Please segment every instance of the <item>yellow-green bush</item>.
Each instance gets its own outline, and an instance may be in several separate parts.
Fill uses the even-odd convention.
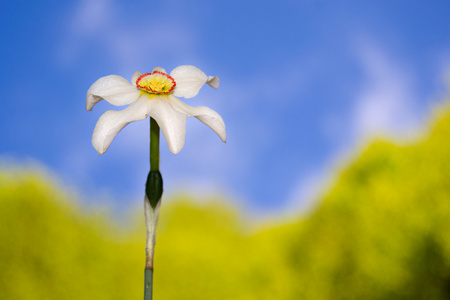
[[[440,114],[430,133],[415,144],[401,146],[382,141],[374,142],[338,176],[334,185],[309,215],[300,217],[296,222],[267,226],[258,230],[250,230],[248,219],[224,201],[213,200],[200,204],[183,197],[163,203],[157,237],[155,264],[155,299],[436,299],[450,299],[450,114],[448,109]],[[145,233],[142,212],[135,212],[124,230],[124,224],[112,221],[108,214],[78,207],[75,201],[39,172],[0,171],[0,299],[141,299],[143,295],[143,277]]]
[[[315,212],[306,220],[297,240],[292,240],[292,246],[286,255],[290,255],[298,278],[297,299],[450,299],[450,116],[448,112],[440,114],[432,131],[418,143],[402,146],[380,141],[371,144],[354,164],[342,172],[336,184],[324,198]]]
[[[119,225],[101,216],[81,210],[66,195],[38,173],[0,172],[0,287],[0,299],[142,299],[145,234],[142,214],[136,215],[139,222],[128,231],[116,230]],[[161,212],[155,261],[155,298],[164,299],[254,299],[255,295],[261,295],[260,299],[283,298],[288,277],[280,277],[286,269],[277,253],[277,245],[272,245],[265,238],[272,235],[274,241],[280,238],[268,232],[265,236],[250,235],[243,225],[236,210],[218,201],[211,201],[204,204],[195,204],[187,198],[166,203]]]

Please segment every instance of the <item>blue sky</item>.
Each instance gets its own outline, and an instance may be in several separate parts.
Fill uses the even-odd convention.
[[[3,164],[28,165],[30,161],[44,166],[62,182],[93,202],[109,197],[123,208],[142,202],[148,165],[148,120],[130,124],[117,137],[104,155],[98,156],[91,144],[92,131],[99,116],[108,109],[120,109],[101,102],[90,112],[84,111],[86,90],[98,77],[114,74],[130,79],[134,71],[147,72],[160,65],[169,71],[178,65],[189,64],[199,67],[209,75],[219,75],[221,87],[215,90],[205,86],[197,97],[185,101],[192,106],[206,105],[220,113],[226,122],[228,137],[226,145],[212,131],[194,118],[188,120],[186,147],[175,157],[162,142],[161,163],[166,196],[186,190],[195,195],[222,194],[253,213],[269,213],[301,209],[317,195],[343,159],[354,153],[371,138],[381,135],[402,140],[411,138],[425,125],[434,107],[442,102],[448,90],[447,80],[450,68],[450,1],[316,1],[312,0],[248,1],[206,1],[198,0],[144,1],[85,0],[81,1],[2,1],[1,19],[1,83],[4,107],[0,112],[0,157]]]

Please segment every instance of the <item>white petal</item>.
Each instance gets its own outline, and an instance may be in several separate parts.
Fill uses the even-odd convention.
[[[212,87],[216,89],[219,87],[220,81],[218,76],[208,76],[207,81],[206,83]]]
[[[127,125],[131,122],[145,119],[147,115],[148,96],[143,96],[139,98],[125,109],[121,111],[110,110],[104,113],[99,119],[95,127],[92,138],[92,144],[99,154],[103,154],[109,147],[112,141],[117,134],[119,132]]]
[[[220,137],[223,142],[226,142],[226,129],[225,124],[221,116],[215,111],[209,108],[204,106],[194,107],[190,106],[178,99],[172,95],[168,95],[170,103],[174,109],[183,113],[189,117],[194,116],[209,127]]]
[[[148,112],[147,114],[156,120],[166,140],[169,149],[173,154],[177,154],[184,147],[186,132],[186,123],[187,115],[180,111],[173,108],[166,96],[157,96],[151,98],[148,104]]]
[[[159,67],[155,67],[152,71],[152,72],[157,71],[162,72],[167,74],[166,70],[164,68],[157,66]]]
[[[176,86],[173,92],[173,95],[179,97],[190,98],[196,96],[199,92],[200,88],[208,81],[208,76],[201,70],[194,66],[188,65],[184,65],[176,68],[170,73],[170,76],[173,77],[176,83]]]
[[[120,106],[129,104],[136,100],[139,97],[140,93],[139,89],[129,83],[127,80],[120,76],[116,75],[111,75],[100,78],[92,84],[87,93],[86,100],[86,110],[91,111],[93,106],[97,103],[103,99],[116,106]]]
[[[142,73],[138,71],[135,71],[132,76],[131,80],[131,84],[134,86],[136,86],[136,82],[138,78],[138,77],[142,75]]]

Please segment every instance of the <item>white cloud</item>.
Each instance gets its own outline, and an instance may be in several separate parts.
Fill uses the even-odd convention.
[[[311,209],[322,194],[321,193],[328,180],[324,179],[329,175],[328,169],[324,169],[320,170],[316,170],[315,172],[308,173],[308,177],[302,176],[297,181],[298,183],[293,187],[288,199],[285,210],[294,214],[297,214],[299,210],[305,212]]]
[[[341,111],[342,115],[333,115],[325,117],[323,125],[324,133],[334,148],[331,156],[325,159],[325,163],[305,176],[299,176],[297,183],[292,189],[287,206],[287,210],[302,211],[309,210],[332,183],[332,179],[343,167],[342,163],[350,163],[360,146],[376,136],[392,137],[402,140],[413,137],[422,123],[423,114],[418,113],[416,93],[414,84],[416,79],[411,71],[397,58],[371,43],[363,42],[356,47],[356,58],[363,72],[362,85],[355,86],[353,106],[349,106],[349,111]]]
[[[365,81],[361,87],[356,99],[353,115],[353,124],[351,124],[356,139],[367,139],[376,135],[393,136],[397,138],[401,138],[412,133],[417,127],[419,123],[419,118],[416,107],[417,100],[415,96],[414,83],[414,78],[409,74],[413,74],[406,67],[402,66],[400,60],[390,57],[378,47],[366,43],[359,47],[358,56],[365,75]]]
[[[82,0],[77,8],[74,10],[72,18],[68,20],[70,20],[70,27],[69,27],[73,34],[87,37],[92,35],[96,35],[100,34],[107,29],[108,25],[112,23],[112,18],[115,14],[114,7],[110,0]]]
[[[113,0],[84,0],[79,2],[77,7],[68,15],[65,30],[64,39],[57,51],[58,62],[65,65],[74,66],[79,58],[81,53],[87,49],[100,49],[118,69],[118,73],[133,73],[136,69],[144,67],[142,62],[149,64],[157,58],[166,57],[174,57],[178,59],[189,58],[190,62],[197,59],[193,50],[195,46],[195,34],[183,19],[169,20],[163,20],[157,15],[144,22],[134,16],[128,16],[120,11],[120,9]],[[183,51],[178,51],[182,47]]]

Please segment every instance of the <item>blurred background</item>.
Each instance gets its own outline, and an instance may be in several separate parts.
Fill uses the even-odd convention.
[[[191,106],[207,105],[221,114],[227,126],[228,139],[226,144],[198,120],[189,118],[185,148],[175,156],[169,152],[163,139],[161,147],[161,170],[166,185],[157,237],[155,265],[155,298],[162,299],[450,299],[450,131],[449,80],[450,60],[450,1],[345,1],[338,3],[317,0],[291,1],[145,1],[91,0],[54,2],[2,1],[0,13],[2,107],[0,119],[0,299],[142,299],[145,233],[142,209],[144,185],[149,167],[149,120],[132,123],[119,133],[106,153],[99,157],[91,144],[92,131],[100,114],[114,107],[103,101],[90,112],[85,112],[85,93],[94,80],[113,73],[130,79],[134,71],[149,72],[157,65],[169,70],[187,63],[221,79],[218,91],[205,86],[196,98],[185,100]]]

